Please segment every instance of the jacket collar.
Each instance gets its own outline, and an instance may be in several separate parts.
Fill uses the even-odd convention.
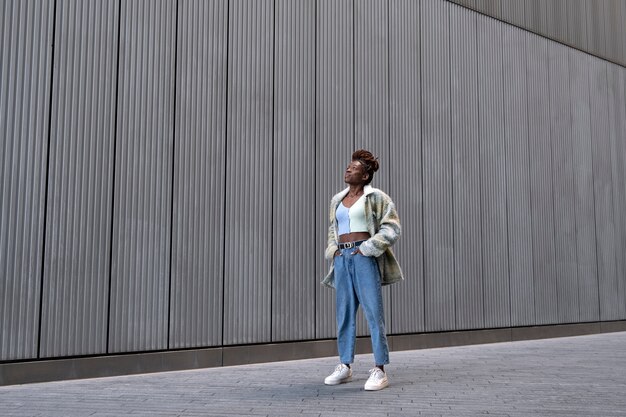
[[[338,204],[348,193],[349,191],[349,187],[348,187],[343,190],[337,194],[335,196],[333,200]],[[369,185],[365,185],[364,188],[364,195],[366,196],[370,194],[375,192],[377,189]]]

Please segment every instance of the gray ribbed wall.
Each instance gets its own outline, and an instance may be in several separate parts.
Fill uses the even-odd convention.
[[[315,155],[315,32],[315,2],[308,0],[281,0],[276,3],[275,18],[276,31],[274,71],[274,113],[273,144],[272,225],[284,225],[275,229],[272,238],[272,341],[315,339],[315,290],[318,285],[315,273],[315,257],[297,255],[316,252],[315,237],[317,230],[314,220],[315,216],[315,166],[311,162],[311,155]]]
[[[454,285],[455,324],[456,329],[479,328],[484,327],[484,315],[482,251],[480,161],[480,150],[478,92],[477,14],[459,7],[452,7],[450,14],[450,75],[451,141],[453,211]],[[487,76],[492,76],[486,68]]]
[[[507,211],[507,184],[506,145],[503,139],[505,130],[504,108],[503,37],[505,27],[493,19],[482,16],[477,16],[477,51],[478,55],[477,64],[478,102],[480,104],[478,113],[480,176],[480,225],[484,314],[484,327],[503,327],[510,326],[509,267]]]
[[[119,10],[117,1],[82,1],[70,0],[57,2],[53,81],[46,225],[42,304],[42,328],[40,344],[40,357],[48,357],[102,353],[107,352],[107,328],[108,296],[110,269],[113,156],[115,133],[115,102],[117,83],[117,57]]]
[[[200,0],[182,2],[178,3],[176,82],[176,98],[174,128],[174,172],[172,218],[172,252],[171,291],[169,321],[169,348],[221,345],[222,341],[223,284],[222,279],[207,279],[207,277],[219,277],[223,275],[225,156],[227,56],[227,20],[228,4],[226,0],[208,2]]]
[[[421,196],[423,169],[422,162],[421,123],[421,73],[420,62],[421,40],[419,3],[411,0],[395,0],[390,2],[389,13],[389,139],[389,155],[395,162],[387,167],[389,179],[404,177],[405,181],[389,181],[389,190],[388,194],[392,196],[402,219],[402,237],[395,246],[397,257],[402,260],[402,266],[406,279],[401,285],[394,285],[391,289],[391,305],[386,306],[392,317],[392,331],[396,333],[412,333],[424,331],[424,306],[423,225],[422,218],[423,204]],[[403,219],[416,219],[407,223]]]
[[[622,65],[626,65],[626,2],[622,0],[450,0],[462,5],[498,19],[504,21],[565,44]]]
[[[396,250],[407,280],[384,290],[388,331],[395,334],[626,319],[626,68],[615,63],[625,54],[626,1],[472,0],[459,5],[444,0],[262,0],[59,0],[47,2],[0,1],[0,175],[0,313],[0,361],[334,338],[335,334],[334,292],[318,285],[329,267],[322,254],[326,244],[328,200],[343,187],[342,173],[354,148],[368,147],[380,157],[381,169],[373,182],[393,197],[404,225]],[[368,329],[361,315],[357,332],[364,336]]]
[[[39,343],[41,289],[46,187],[46,177],[48,157],[52,56],[52,42],[54,34],[54,6],[51,2],[44,0],[29,2],[4,1],[0,3],[0,57],[0,304],[0,359],[37,358]]]
[[[119,29],[120,33],[118,69],[119,73],[117,99],[112,241],[109,318],[109,352],[141,351],[167,348],[169,287],[170,277],[172,204],[173,119],[176,0],[126,0],[121,2]]]
[[[314,165],[315,184],[315,218],[316,225],[315,248],[321,250],[326,247],[329,220],[328,215],[330,197],[344,186],[341,174],[349,162],[345,156],[354,151],[354,67],[353,0],[319,0],[316,4],[316,133]],[[334,294],[317,284],[315,293],[316,307],[315,312],[316,338],[327,338],[334,337],[336,333],[336,322]],[[328,263],[319,255],[316,259],[315,282],[319,282],[328,271]]]
[[[229,3],[228,30],[229,43],[228,60],[226,148],[226,163],[224,273],[224,344],[236,344],[271,341],[272,269],[272,221],[273,191],[272,187],[273,165],[274,33],[275,6],[272,0],[234,0]]]

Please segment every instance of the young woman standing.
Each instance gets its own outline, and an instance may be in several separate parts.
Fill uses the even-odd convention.
[[[375,364],[365,385],[365,390],[381,390],[389,385],[388,379],[383,366],[389,363],[389,353],[385,329],[383,304],[381,286],[403,280],[402,272],[390,248],[400,236],[401,230],[400,222],[393,202],[385,193],[369,185],[379,167],[378,159],[367,150],[359,150],[353,153],[351,162],[344,173],[344,180],[348,187],[334,196],[331,200],[326,258],[334,260],[329,272],[322,283],[336,289],[337,339],[340,363],[324,382],[330,386],[351,381],[356,339],[356,316],[359,305],[363,307],[370,331]]]

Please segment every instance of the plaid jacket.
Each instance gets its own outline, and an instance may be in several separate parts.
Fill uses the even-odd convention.
[[[368,231],[371,237],[360,245],[359,249],[364,256],[375,257],[379,268],[381,279],[381,285],[388,285],[404,279],[401,269],[392,251],[391,247],[400,236],[401,232],[401,227],[398,215],[393,202],[390,197],[380,190],[366,185],[364,189],[365,201],[365,208]],[[325,253],[325,259],[332,260],[338,247],[337,225],[336,218],[336,209],[350,189],[346,188],[331,199],[330,208],[328,236],[328,243]],[[326,286],[334,288],[334,266],[333,262],[327,275],[321,283]]]

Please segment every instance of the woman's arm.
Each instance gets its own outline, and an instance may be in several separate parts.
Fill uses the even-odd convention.
[[[399,217],[394,204],[389,197],[383,194],[378,197],[375,202],[378,225],[378,229],[374,235],[359,247],[361,253],[365,256],[377,257],[381,255],[398,240],[401,234],[401,227]]]

